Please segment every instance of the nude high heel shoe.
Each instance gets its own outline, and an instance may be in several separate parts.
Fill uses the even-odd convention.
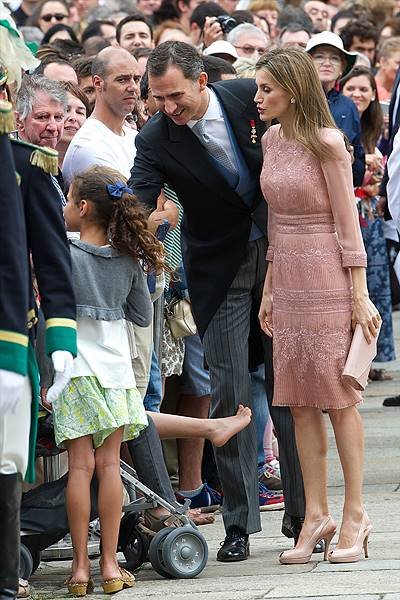
[[[328,556],[329,563],[345,563],[356,562],[362,559],[363,551],[365,558],[368,558],[368,540],[370,533],[372,530],[372,525],[366,512],[364,511],[358,533],[354,544],[352,547],[344,549],[336,549],[330,552]]]
[[[296,544],[295,548],[281,553],[279,560],[281,564],[303,564],[309,562],[316,544],[322,540],[325,542],[324,556],[324,560],[327,560],[327,558],[331,541],[336,532],[336,525],[331,516],[327,516],[320,524],[306,542]]]

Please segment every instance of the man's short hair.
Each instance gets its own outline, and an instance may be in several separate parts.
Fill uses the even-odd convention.
[[[228,33],[227,37],[227,41],[235,47],[239,39],[244,35],[250,35],[255,37],[263,41],[268,43],[269,41],[266,34],[257,27],[249,23],[244,23],[237,26]]]
[[[301,8],[290,5],[286,5],[282,10],[279,15],[277,25],[280,30],[285,27],[291,22],[295,22],[300,24],[307,30],[313,31],[314,25],[311,19],[307,13]]]
[[[374,23],[366,19],[360,19],[358,20],[354,20],[347,23],[340,33],[345,50],[349,50],[352,44],[354,36],[363,41],[368,40],[373,40],[377,46],[379,38],[379,32]]]
[[[141,22],[145,23],[148,27],[150,32],[151,39],[153,39],[153,30],[152,26],[146,16],[140,12],[136,12],[131,14],[124,18],[118,23],[116,31],[116,38],[118,43],[120,43],[121,36],[121,32],[124,25],[131,22]]]
[[[288,25],[281,29],[278,38],[279,42],[280,41],[285,33],[297,33],[301,31],[305,31],[309,36],[311,39],[312,34],[311,30],[305,27],[300,23],[294,22],[289,22]]]
[[[131,53],[136,60],[143,58],[143,57],[148,58],[152,51],[152,49],[147,47],[140,47],[132,50]]]
[[[93,57],[82,57],[73,62],[73,67],[77,73],[78,81],[83,78],[91,76],[92,72]]]
[[[203,29],[205,23],[206,17],[216,17],[228,14],[223,10],[221,6],[214,2],[204,2],[196,7],[193,12],[190,18],[190,24],[196,23],[200,29]]]
[[[31,113],[36,94],[39,92],[43,92],[49,96],[54,101],[62,105],[66,112],[68,101],[66,92],[58,82],[51,80],[40,74],[33,74],[31,75],[25,75],[22,80],[21,86],[17,95],[16,104],[16,109],[19,114],[20,119],[24,120]]]
[[[51,64],[57,64],[63,66],[67,66],[73,68],[74,68],[70,63],[65,60],[54,55],[55,56],[50,56],[42,60],[39,66],[35,69],[34,74],[44,75],[44,71],[47,66]]]
[[[219,57],[209,55],[207,56],[203,56],[202,58],[204,65],[204,69],[208,76],[208,82],[213,83],[221,80],[223,74],[231,74],[236,76],[236,71],[231,63]]]
[[[147,64],[147,70],[149,75],[160,76],[164,75],[170,66],[174,66],[178,68],[182,71],[185,78],[194,81],[199,77],[200,73],[204,71],[204,65],[203,61],[195,47],[184,42],[174,41],[166,41],[155,48],[150,55]]]
[[[93,21],[89,23],[82,33],[81,38],[82,43],[91,37],[99,36],[101,37],[103,36],[102,29],[101,30],[102,25],[109,25],[115,27],[114,21],[104,19],[102,20],[98,19]]]

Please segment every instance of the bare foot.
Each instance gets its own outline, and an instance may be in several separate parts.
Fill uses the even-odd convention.
[[[236,434],[249,425],[251,419],[252,413],[250,408],[239,405],[236,415],[230,417],[215,419],[211,419],[210,422],[211,432],[207,437],[216,447],[220,447],[227,443],[232,436]]]
[[[121,577],[120,569],[117,561],[117,557],[115,555],[115,560],[111,560],[106,563],[100,558],[99,562],[100,566],[101,574],[103,581],[107,581],[111,579],[115,579]]]
[[[203,513],[202,514],[201,509],[189,509],[187,515],[197,526],[203,525],[210,524],[214,523],[215,519],[214,515],[211,513]]]

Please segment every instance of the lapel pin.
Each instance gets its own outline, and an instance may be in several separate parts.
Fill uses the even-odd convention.
[[[251,126],[250,133],[250,138],[252,143],[255,144],[257,141],[257,133],[255,125],[255,120],[251,119],[253,120],[250,120],[250,128]]]

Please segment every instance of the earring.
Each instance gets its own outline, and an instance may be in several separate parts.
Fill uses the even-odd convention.
[[[290,99],[290,103],[294,104],[295,102],[295,98],[293,97]]]
[[[376,97],[374,95],[371,99],[371,101],[375,101]]]

